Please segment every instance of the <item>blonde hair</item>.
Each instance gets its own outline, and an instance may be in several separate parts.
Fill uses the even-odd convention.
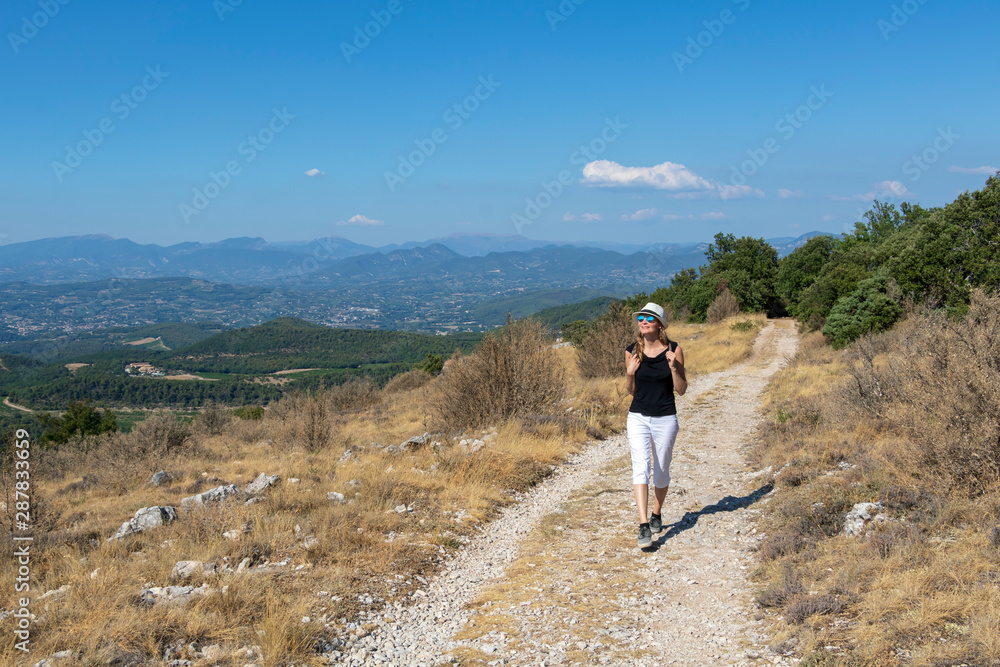
[[[658,335],[660,342],[666,346],[669,350],[671,341],[666,332],[666,327],[657,320],[655,320],[659,326]],[[635,351],[641,362],[644,352],[644,347],[645,341],[644,336],[640,333],[638,333]]]

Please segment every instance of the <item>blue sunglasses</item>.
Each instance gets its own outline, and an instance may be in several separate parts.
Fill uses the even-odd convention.
[[[638,322],[642,322],[646,321],[651,322],[656,320],[655,316],[649,315],[637,315],[636,318]]]

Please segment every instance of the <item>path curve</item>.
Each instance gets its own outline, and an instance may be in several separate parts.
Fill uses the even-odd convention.
[[[15,404],[9,401],[9,397],[5,397],[3,401],[3,405],[24,412],[33,413],[34,411],[26,407]]]
[[[771,490],[748,483],[753,477],[744,471],[742,451],[757,424],[761,393],[771,377],[795,355],[798,339],[791,321],[770,321],[757,338],[750,359],[730,369],[696,378],[678,404],[681,426],[671,470],[673,481],[664,510],[665,531],[656,537],[653,550],[637,550],[628,448],[623,433],[608,439],[575,456],[484,529],[425,589],[414,592],[408,605],[398,603],[366,618],[370,631],[358,631],[330,662],[351,665],[438,665],[456,656],[490,665],[604,664],[609,665],[755,665],[766,650],[749,614],[751,589],[746,580],[754,543],[753,505]],[[782,658],[768,656],[767,664],[779,664]]]

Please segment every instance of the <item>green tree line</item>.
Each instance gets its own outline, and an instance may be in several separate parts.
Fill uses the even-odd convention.
[[[707,264],[675,273],[669,285],[624,300],[625,307],[635,311],[648,301],[660,303],[677,318],[693,322],[705,322],[711,305],[726,290],[735,298],[741,311],[795,316],[807,330],[821,330],[837,349],[865,334],[889,329],[906,311],[908,304],[943,310],[955,318],[966,312],[972,288],[1000,289],[1000,174],[989,177],[983,189],[964,193],[943,207],[927,208],[904,202],[900,206],[876,201],[850,234],[815,236],[782,259],[764,239],[718,233],[706,252]],[[563,336],[579,345],[598,321],[579,320],[562,325]]]

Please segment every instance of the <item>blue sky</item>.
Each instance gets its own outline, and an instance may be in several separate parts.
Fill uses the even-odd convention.
[[[678,242],[709,240],[718,231],[767,237],[794,236],[812,230],[843,232],[874,199],[940,205],[984,183],[990,170],[1000,167],[998,3],[927,0],[802,3],[743,0],[616,3],[599,0],[457,2],[409,0],[280,3],[261,0],[191,0],[187,2],[18,0],[2,3],[0,56],[0,242],[98,232],[158,244],[253,236],[284,242],[334,234],[370,244],[419,240],[455,233],[523,234],[532,238],[569,241]]]

